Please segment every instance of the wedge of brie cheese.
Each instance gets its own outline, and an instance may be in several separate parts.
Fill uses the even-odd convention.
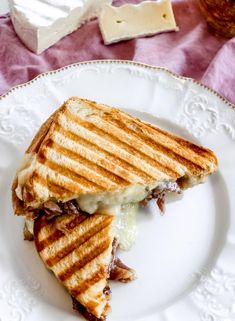
[[[119,7],[115,7],[110,5],[105,5],[99,16],[99,24],[103,39],[105,44],[109,44],[123,40],[125,40],[143,36],[150,36],[158,33],[170,31],[177,31],[178,29],[175,20],[170,0],[160,0],[158,1],[144,1],[137,5],[127,4]]]
[[[106,4],[110,4],[112,0],[68,0],[64,1],[58,0],[9,0],[11,19],[15,30],[17,34],[22,41],[29,49],[38,54],[54,44],[63,37],[74,31],[87,21],[93,18],[97,17],[102,7]]]

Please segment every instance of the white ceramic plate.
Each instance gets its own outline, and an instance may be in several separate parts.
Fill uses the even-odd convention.
[[[49,272],[45,269],[34,248],[33,243],[23,241],[22,232],[23,220],[13,216],[11,205],[10,192],[11,183],[17,166],[27,146],[40,125],[64,100],[73,95],[85,97],[125,109],[135,115],[214,150],[219,158],[220,170],[203,184],[185,192],[183,199],[167,205],[166,215],[162,217],[157,214],[156,207],[152,205],[138,216],[139,234],[136,242],[131,251],[119,254],[126,263],[137,270],[139,279],[127,285],[111,283],[113,295],[111,303],[113,311],[107,320],[120,321],[192,321],[196,320],[211,321],[235,321],[235,159],[235,108],[221,97],[211,90],[190,79],[179,77],[164,69],[123,61],[98,61],[72,65],[54,72],[47,73],[24,85],[14,88],[0,99],[0,219],[0,321],[47,321],[80,320],[78,314],[72,311],[70,297]]]

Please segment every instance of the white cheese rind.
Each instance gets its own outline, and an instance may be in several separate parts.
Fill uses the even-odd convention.
[[[22,41],[29,49],[38,54],[42,53],[46,49],[54,44],[62,38],[74,31],[87,21],[91,20],[93,18],[97,17],[102,8],[106,4],[110,4],[112,0],[67,0],[63,2],[60,0],[32,0],[28,1],[22,0],[9,0],[11,19],[15,30],[17,34]]]
[[[110,5],[105,5],[99,16],[99,24],[102,36],[105,44],[109,44],[120,41],[143,36],[150,36],[158,33],[172,31],[178,31],[178,28],[176,24],[170,0],[163,0],[159,1],[144,1],[137,5],[128,4],[118,7],[114,7]]]

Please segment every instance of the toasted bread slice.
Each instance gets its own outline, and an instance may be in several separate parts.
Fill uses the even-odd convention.
[[[57,278],[65,287],[71,296],[80,303],[73,306],[80,306],[80,312],[86,316],[90,314],[94,316],[99,320],[105,319],[106,315],[110,308],[108,301],[110,297],[108,289],[109,268],[113,258],[113,248],[114,236],[112,230],[112,225],[114,217],[110,215],[83,215],[85,214],[73,215],[64,214],[50,220],[47,220],[46,216],[41,216],[34,221],[34,236],[36,248],[45,265],[52,270]]]
[[[63,104],[47,121],[39,131],[26,153],[25,158],[17,174],[12,187],[14,211],[17,215],[25,214],[27,209],[41,208],[46,201],[53,200],[65,202],[73,199],[77,200],[81,210],[91,213],[97,212],[99,206],[114,205],[118,203],[138,202],[144,199],[148,191],[165,182],[177,182],[184,188],[200,183],[206,176],[212,174],[217,168],[217,159],[212,151],[196,145],[133,117],[126,113],[114,108],[88,100],[72,97]]]

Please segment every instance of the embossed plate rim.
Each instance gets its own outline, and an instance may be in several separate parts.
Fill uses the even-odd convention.
[[[127,60],[120,60],[107,59],[103,60],[91,60],[70,64],[65,66],[54,70],[41,73],[30,81],[14,86],[5,93],[0,96],[0,101],[6,97],[14,91],[26,86],[30,85],[35,82],[42,77],[49,75],[55,74],[59,72],[70,68],[82,66],[86,65],[99,64],[117,64],[130,65],[142,67],[152,70],[163,71],[169,74],[178,79],[184,80],[192,82],[216,95],[223,103],[230,107],[235,108],[235,104],[234,104],[229,101],[219,93],[213,89],[192,78],[179,75],[167,68],[139,62],[135,61]]]

